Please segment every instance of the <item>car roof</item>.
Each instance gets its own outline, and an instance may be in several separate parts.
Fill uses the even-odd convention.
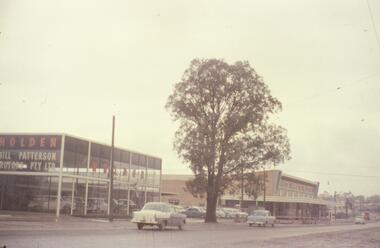
[[[144,205],[153,204],[157,205],[156,204],[158,205],[161,204],[161,205],[165,205],[172,206],[170,204],[163,202],[148,202]]]

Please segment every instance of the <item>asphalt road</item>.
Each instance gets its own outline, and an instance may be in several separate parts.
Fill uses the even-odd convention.
[[[246,224],[232,223],[207,224],[194,222],[186,225],[185,230],[180,231],[175,228],[161,231],[153,227],[144,227],[144,230],[139,231],[134,224],[127,221],[115,221],[111,223],[94,220],[51,222],[46,222],[0,221],[0,245],[7,245],[7,248],[14,247],[20,248],[33,247],[53,247],[57,248],[66,247],[81,247],[85,248],[104,247],[153,247],[157,248],[166,247],[184,247],[188,248],[197,247],[263,247],[262,244],[271,240],[304,235],[327,233],[329,234],[340,231],[341,233],[371,228],[380,227],[379,222],[362,225],[344,224],[346,225],[301,225],[297,226],[287,225],[278,225],[274,228],[270,227],[250,227]],[[292,247],[290,243],[287,247]]]

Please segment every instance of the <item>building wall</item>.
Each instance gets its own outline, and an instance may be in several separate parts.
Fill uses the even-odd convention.
[[[269,170],[265,172],[266,181],[265,186],[266,196],[279,196],[295,198],[317,198],[318,194],[319,183],[310,181],[305,179],[299,178],[289,175],[287,175],[278,170]],[[260,180],[264,181],[264,171],[260,171],[256,173]],[[259,196],[263,196],[263,187],[259,191]]]
[[[186,181],[192,179],[194,176],[174,175],[162,175],[162,192],[161,201],[183,206],[205,206],[205,198],[198,198],[193,196],[186,188]]]
[[[287,176],[282,176],[280,184],[279,189],[278,195],[281,196],[295,198],[316,198],[317,196],[318,188],[317,190],[318,185],[314,185],[290,178]]]

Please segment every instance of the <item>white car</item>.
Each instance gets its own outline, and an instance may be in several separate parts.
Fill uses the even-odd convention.
[[[217,218],[226,218],[226,213],[221,209],[217,208],[216,210],[216,214]]]
[[[252,215],[248,216],[247,222],[249,226],[257,225],[260,226],[272,225],[272,227],[274,227],[275,221],[275,217],[273,216],[271,216],[270,211],[266,210],[255,210]]]
[[[150,202],[145,204],[141,211],[137,211],[133,213],[132,223],[136,223],[139,230],[141,230],[145,225],[152,226],[158,226],[159,230],[163,230],[167,226],[175,226],[182,230],[186,222],[186,215],[176,212],[175,208],[171,205],[167,203],[159,202]]]
[[[359,216],[355,217],[355,224],[365,224],[365,220],[362,216]]]
[[[220,209],[225,213],[225,218],[235,218],[244,219],[248,217],[248,214],[239,210],[240,209],[232,208],[224,208]]]
[[[106,214],[108,209],[108,202],[103,198],[88,198],[87,212],[89,213]]]

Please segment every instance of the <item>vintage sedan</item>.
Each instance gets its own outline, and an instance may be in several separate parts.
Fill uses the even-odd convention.
[[[362,216],[356,216],[355,219],[355,224],[365,224],[366,222],[364,217]]]
[[[272,217],[270,211],[266,210],[255,210],[252,215],[248,216],[247,222],[249,225],[250,226],[256,225],[261,226],[272,225],[270,226],[274,227],[276,218],[273,215]]]
[[[184,211],[180,212],[183,214],[184,214],[189,218],[204,218],[206,214],[206,213],[202,208],[198,207],[190,207],[188,208]]]
[[[168,226],[175,226],[182,230],[186,222],[186,215],[177,212],[173,206],[167,203],[159,202],[150,202],[145,204],[141,211],[137,211],[133,213],[132,222],[137,224],[137,228],[140,230],[145,226],[158,226],[159,230],[163,230]]]
[[[221,209],[225,214],[225,218],[231,218],[246,219],[248,216],[248,214],[238,209],[234,208],[223,208]]]

